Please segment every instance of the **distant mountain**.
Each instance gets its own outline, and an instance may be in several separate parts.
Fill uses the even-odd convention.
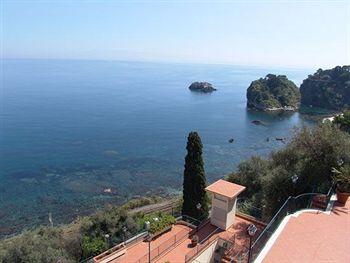
[[[209,93],[217,90],[211,85],[213,84],[206,82],[193,82],[189,87],[190,90],[193,91],[201,92],[205,93]]]
[[[279,110],[296,110],[299,108],[300,98],[300,93],[298,87],[284,75],[278,75],[268,74],[265,78],[261,78],[252,82],[247,90],[247,107],[251,109],[266,111]]]
[[[334,68],[326,70],[319,69],[315,74],[309,75],[307,79],[305,79],[300,87],[301,97],[301,102],[302,106],[309,107],[314,107],[327,109],[332,110],[341,110],[350,108],[350,66],[338,66]]]

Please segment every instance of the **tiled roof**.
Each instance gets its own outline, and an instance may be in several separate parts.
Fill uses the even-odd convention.
[[[317,211],[306,211],[296,215],[292,215],[280,234],[262,261],[267,263],[284,262],[292,263],[301,262],[334,262],[341,263],[350,262],[350,255],[349,251],[350,247],[350,200],[348,200],[344,206],[339,203],[335,204],[330,214]]]
[[[212,193],[218,194],[232,199],[233,198],[240,194],[241,192],[245,190],[245,187],[237,184],[235,184],[221,179],[206,187],[206,190]]]

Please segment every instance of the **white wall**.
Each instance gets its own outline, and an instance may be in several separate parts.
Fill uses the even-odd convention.
[[[214,262],[214,253],[217,246],[218,240],[217,240],[211,244],[208,248],[201,252],[201,254],[196,258],[192,260],[192,263],[209,263]]]
[[[212,201],[211,222],[212,224],[222,229],[227,230],[234,222],[235,215],[236,209],[236,203],[237,199],[236,198],[232,199],[230,199],[226,197],[215,194],[213,194],[212,197]]]

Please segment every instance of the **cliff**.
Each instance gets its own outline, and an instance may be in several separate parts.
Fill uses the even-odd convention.
[[[326,70],[319,69],[317,72],[312,75],[309,75],[307,79],[305,79],[300,87],[301,97],[301,102],[302,106],[309,107],[314,107],[327,109],[332,110],[340,110],[349,109],[350,105],[350,66],[338,66],[334,68]]]

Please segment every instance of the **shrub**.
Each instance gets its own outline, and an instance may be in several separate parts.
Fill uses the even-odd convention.
[[[150,228],[149,233],[154,234],[160,232],[170,226],[176,222],[176,220],[172,215],[160,212],[156,212],[158,213],[153,213],[148,215],[144,215],[144,216],[139,218],[138,222],[140,229],[144,228],[146,221],[150,222]]]
[[[41,227],[34,231],[24,233],[16,237],[1,242],[0,247],[0,262],[8,263],[21,262],[45,262],[49,263],[58,261],[63,262],[76,262],[77,259],[68,254],[63,247],[64,242],[61,229],[55,228]]]
[[[350,193],[350,164],[347,164],[343,166],[338,170],[336,169],[333,170],[334,174],[334,178],[337,183],[337,187],[341,193],[342,192]]]
[[[94,237],[84,236],[82,240],[82,254],[83,258],[88,258],[99,254],[106,250],[108,247],[108,246],[107,242],[100,237]]]

